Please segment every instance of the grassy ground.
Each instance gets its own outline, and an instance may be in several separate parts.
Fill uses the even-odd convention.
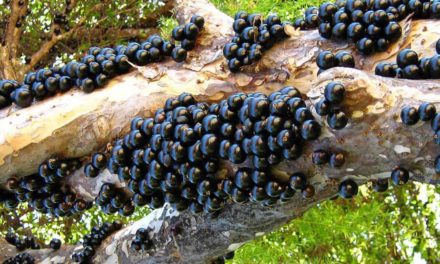
[[[258,0],[254,1],[250,0],[211,0],[219,9],[228,14],[232,16],[238,11],[243,10],[249,12],[260,13],[264,15],[271,13],[276,13],[283,19],[292,21],[297,18],[301,16],[306,8],[313,6],[317,6],[326,1],[320,0],[297,0],[299,1],[291,0]]]

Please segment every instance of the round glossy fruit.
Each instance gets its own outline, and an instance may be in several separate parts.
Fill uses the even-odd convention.
[[[355,41],[355,42],[359,40],[365,36],[365,29],[363,25],[361,23],[357,22],[354,22],[349,25],[348,24],[347,33],[347,37],[353,41]]]
[[[174,61],[179,62],[183,62],[187,57],[187,51],[183,48],[179,46],[176,46],[172,51],[172,52],[171,56]]]
[[[366,55],[373,53],[374,49],[374,43],[371,39],[367,38],[361,38],[356,44],[356,46],[359,52]]]
[[[343,23],[337,23],[339,24],[335,24],[332,29],[332,37],[336,38],[337,39],[345,39],[347,36],[347,25]]]
[[[318,54],[316,61],[319,68],[325,70],[336,66],[336,62],[335,57],[331,51],[323,51]]]
[[[403,69],[407,66],[410,65],[417,65],[419,60],[418,56],[416,52],[410,49],[404,49],[398,53],[397,58],[396,60],[399,67]]]
[[[403,78],[410,79],[420,79],[422,75],[420,68],[416,65],[407,65],[403,70]]]
[[[421,121],[429,121],[433,119],[435,117],[436,113],[436,106],[431,103],[430,103],[425,102],[421,104],[418,109],[418,113]]]
[[[402,29],[400,25],[398,23],[394,22],[391,22],[385,27],[384,32],[385,36],[388,40],[393,42],[397,40],[401,37],[402,33]]]
[[[396,167],[392,172],[391,174],[391,178],[394,184],[397,185],[401,185],[407,183],[409,179],[409,174],[408,170],[405,169],[400,167]]]
[[[318,30],[321,37],[328,39],[331,38],[332,32],[332,28],[331,23],[327,23],[323,22],[324,23],[320,23],[319,26]]]
[[[347,199],[349,199],[355,196],[358,192],[358,186],[356,182],[352,180],[344,180],[339,186],[339,194],[342,198]]]
[[[417,123],[419,119],[419,114],[416,108],[415,107],[405,106],[401,111],[401,119],[404,124],[409,125],[413,125]]]
[[[333,129],[339,130],[344,128],[347,124],[348,123],[348,119],[343,111],[335,111],[327,116],[327,122],[330,128],[331,127]]]
[[[395,77],[396,74],[392,65],[386,62],[382,62],[378,64],[377,63],[375,70],[375,74],[380,76],[389,77]]]
[[[341,51],[337,53],[336,52],[335,58],[337,62],[337,66],[341,67],[345,67],[354,68],[355,66],[355,64],[353,56],[349,53],[345,51]]]
[[[336,82],[332,81],[325,86],[324,93],[325,99],[331,103],[332,104],[337,104],[335,105],[342,103],[345,97],[345,87],[340,82]]]
[[[440,55],[434,55],[430,60],[430,72],[431,78],[435,78],[436,79],[440,78]]]
[[[378,179],[373,181],[373,189],[377,192],[385,192],[388,188],[388,179],[386,178],[384,179]]]
[[[61,245],[61,241],[58,239],[55,238],[51,240],[49,245],[51,249],[56,250],[60,249]]]
[[[342,166],[345,162],[345,155],[342,153],[333,153],[330,158],[330,166],[333,168],[338,168]]]
[[[301,190],[307,187],[307,178],[303,173],[299,172],[298,172],[291,175],[289,180],[289,184],[292,189]]]
[[[324,98],[323,98],[315,104],[315,109],[317,114],[321,116],[325,116],[329,114],[330,112],[331,107],[331,103]]]
[[[322,165],[328,163],[330,159],[329,153],[323,150],[317,150],[312,153],[312,160],[313,164],[318,165]]]

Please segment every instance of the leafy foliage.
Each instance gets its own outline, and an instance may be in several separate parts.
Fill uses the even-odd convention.
[[[294,220],[277,231],[266,235],[244,246],[236,252],[233,263],[312,263],[375,263],[379,261],[394,262],[416,262],[422,259],[433,261],[440,258],[440,245],[438,241],[440,234],[440,187],[423,184],[409,184],[405,186],[392,188],[387,193],[375,193],[366,187],[361,187],[361,193],[355,199],[349,200],[338,199],[334,201],[327,201],[320,204],[306,212],[303,217]]]

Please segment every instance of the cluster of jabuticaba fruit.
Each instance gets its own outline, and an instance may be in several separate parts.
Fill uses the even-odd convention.
[[[316,59],[317,64],[319,68],[318,75],[323,71],[327,70],[334,67],[340,67],[355,68],[355,64],[354,57],[349,52],[345,51],[340,51],[335,54],[328,50],[324,50],[326,51],[321,51],[318,55]]]
[[[53,158],[39,165],[38,174],[28,176],[20,179],[10,178],[7,181],[7,188],[11,194],[4,202],[7,208],[11,209],[16,208],[19,203],[27,202],[30,208],[34,209],[39,212],[59,217],[68,216],[84,211],[90,208],[93,204],[77,197],[75,193],[70,191],[68,186],[65,186],[62,181],[74,171],[81,167],[81,163],[77,159],[65,160],[61,160]]]
[[[90,263],[91,260],[95,253],[95,249],[101,245],[102,241],[116,231],[122,228],[122,223],[118,221],[111,222],[113,223],[107,222],[103,223],[102,225],[93,227],[90,234],[84,235],[82,239],[82,246],[83,248],[79,251],[77,251],[71,255],[72,262],[86,263]]]
[[[5,264],[23,264],[21,263],[31,264],[35,263],[35,258],[31,255],[29,253],[23,252],[24,253],[20,253],[13,257],[7,259],[2,263]]]
[[[41,100],[59,93],[67,92],[74,87],[79,87],[84,93],[90,93],[103,86],[113,77],[126,73],[132,68],[132,64],[143,66],[150,63],[163,61],[166,57],[170,57],[177,62],[183,62],[187,57],[187,52],[195,47],[197,37],[202,29],[204,24],[204,19],[200,16],[196,15],[191,18],[191,22],[183,26],[178,26],[173,32],[174,41],[168,41],[157,35],[151,35],[143,42],[131,42],[126,45],[120,45],[113,48],[107,47],[102,48],[98,47],[92,47],[88,51],[79,61],[73,61],[68,63],[61,67],[50,67],[27,73],[23,83],[11,80],[0,80],[0,109],[8,106],[13,103],[22,108],[30,106],[34,100]],[[175,46],[176,41],[180,41],[180,45]]]
[[[233,24],[233,29],[236,35],[232,39],[230,43],[226,44],[223,50],[223,54],[227,61],[228,67],[231,72],[239,72],[242,66],[249,65],[260,60],[263,56],[263,52],[271,48],[274,44],[287,37],[284,26],[290,22],[281,22],[281,19],[277,15],[271,14],[264,20],[260,14],[249,14],[243,11],[239,11],[235,16]]]
[[[306,142],[315,140],[321,135],[321,126],[315,119],[312,111],[321,116],[328,115],[327,121],[330,128],[336,130],[343,129],[348,123],[348,119],[342,111],[342,107],[346,92],[343,84],[338,82],[330,82],[325,86],[324,95],[313,111],[295,87],[285,87],[268,95],[260,93],[236,93],[217,103],[210,104],[199,102],[190,94],[184,93],[175,98],[169,98],[163,107],[157,110],[152,118],[137,117],[132,120],[129,133],[114,142],[108,152],[94,154],[90,163],[85,166],[85,174],[89,177],[97,177],[106,167],[112,174],[117,174],[119,179],[127,187],[119,187],[113,184],[104,184],[95,202],[107,213],[114,213],[118,212],[122,215],[130,215],[136,206],[147,206],[152,209],[161,208],[166,202],[179,211],[188,210],[193,213],[212,213],[219,210],[228,202],[244,203],[253,202],[266,206],[289,201],[298,191],[304,199],[313,197],[315,191],[306,174],[298,171],[291,174],[289,180],[281,180],[271,169],[284,161],[299,159],[303,152],[302,148]],[[316,166],[324,166],[328,163],[332,168],[340,168],[345,162],[345,153],[318,149],[313,152],[312,161]],[[358,188],[354,181],[348,180],[341,183],[340,191],[341,197],[352,198],[357,192]],[[376,180],[375,189],[383,192],[389,184],[384,180]],[[222,166],[233,168],[233,173],[223,173]],[[393,181],[400,184],[406,181]]]
[[[413,106],[404,106],[401,111],[401,120],[404,124],[408,126],[412,126],[416,124],[420,121],[429,122],[431,123],[431,127],[434,133],[433,139],[436,144],[440,146],[440,113],[437,113],[437,109],[432,103],[424,102],[416,108]],[[434,166],[436,173],[440,173],[440,155],[438,155],[434,162]]]
[[[21,238],[16,234],[9,230],[5,237],[5,240],[10,244],[16,247],[17,251],[22,251],[28,249],[40,249],[40,245],[39,244],[35,238],[31,236],[25,236]]]
[[[398,54],[396,59],[396,63],[392,63],[384,62],[380,63],[376,66],[375,71],[376,75],[387,77],[403,78],[408,79],[440,79],[440,38],[436,44],[436,50],[437,54],[431,57],[427,57],[419,58],[418,54],[414,51],[410,49],[401,50]]]

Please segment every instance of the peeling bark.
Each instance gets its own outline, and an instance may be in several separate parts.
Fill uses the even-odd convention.
[[[411,180],[438,185],[440,178],[433,169],[433,161],[438,154],[429,123],[421,122],[409,128],[400,122],[400,110],[405,105],[417,106],[422,102],[440,103],[440,80],[408,80],[384,78],[372,74],[375,64],[384,60],[394,60],[396,52],[405,47],[410,47],[426,57],[435,53],[434,45],[440,34],[440,22],[428,20],[405,21],[404,37],[387,52],[368,57],[361,57],[351,45],[321,39],[317,31],[294,32],[290,38],[274,46],[257,65],[248,66],[242,73],[232,74],[227,70],[221,53],[222,47],[231,36],[231,19],[205,1],[176,0],[177,18],[183,22],[195,13],[208,17],[207,24],[196,49],[185,63],[179,64],[170,61],[137,68],[130,73],[112,80],[106,88],[88,95],[73,91],[20,110],[12,108],[0,112],[0,183],[12,175],[23,176],[35,172],[39,163],[54,155],[70,158],[83,156],[104,147],[106,143],[128,131],[129,121],[136,115],[150,116],[171,96],[175,96],[184,91],[192,93],[199,99],[211,102],[218,101],[237,91],[270,93],[286,85],[294,85],[308,97],[307,102],[311,105],[322,97],[325,84],[332,80],[341,81],[346,86],[347,96],[343,104],[343,110],[349,118],[349,125],[341,131],[331,130],[320,116],[314,116],[323,126],[323,133],[318,140],[307,143],[301,157],[294,161],[285,161],[273,168],[280,177],[286,177],[296,171],[303,171],[317,191],[312,199],[304,199],[298,192],[289,203],[266,207],[256,204],[228,204],[218,214],[193,216],[185,212],[177,213],[167,206],[154,212],[113,235],[97,251],[94,261],[98,263],[204,263],[235,249],[247,241],[272,230],[299,216],[318,202],[335,196],[340,181],[350,177],[361,185],[372,179],[389,177],[394,166],[401,165],[411,171]],[[316,56],[321,49],[348,50],[354,54],[358,69],[336,68],[326,71],[317,77]],[[87,199],[93,199],[103,182],[118,182],[116,177],[105,170],[97,179],[86,179],[80,170],[69,178],[69,184]],[[133,252],[128,248],[137,228],[154,226],[156,250],[142,253]],[[335,169],[325,166],[313,166],[310,153],[319,148],[346,153],[346,162],[341,168]],[[30,252],[44,263],[67,263],[67,259],[58,262],[50,258],[72,253],[72,246],[47,255],[47,251]],[[224,167],[231,173],[235,168],[225,161]]]

